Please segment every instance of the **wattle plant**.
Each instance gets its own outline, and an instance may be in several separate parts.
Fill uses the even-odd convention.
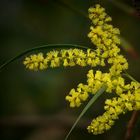
[[[89,8],[89,18],[92,22],[88,36],[93,44],[93,47],[85,47],[78,45],[71,45],[66,44],[62,45],[55,45],[58,47],[65,46],[71,49],[63,49],[50,51],[45,54],[41,53],[31,55],[25,58],[23,63],[27,69],[35,71],[47,69],[49,67],[53,68],[62,66],[67,67],[73,67],[77,65],[82,67],[91,66],[87,74],[87,83],[79,83],[76,89],[71,89],[69,93],[65,98],[69,103],[71,108],[82,106],[83,102],[89,100],[88,104],[78,118],[68,135],[69,135],[76,124],[82,116],[87,110],[96,100],[102,93],[107,94],[115,93],[113,98],[109,99],[106,99],[104,107],[105,112],[101,115],[93,119],[91,123],[87,128],[89,133],[91,133],[95,135],[104,133],[105,131],[110,129],[114,124],[117,119],[118,119],[120,114],[124,114],[130,111],[136,110],[140,110],[140,83],[135,80],[128,74],[125,72],[128,68],[128,63],[126,59],[120,52],[120,47],[119,49],[120,41],[119,36],[120,32],[118,28],[113,27],[111,23],[112,19],[111,17],[107,15],[104,8],[98,4],[94,7]],[[131,79],[130,83],[125,81],[125,76]],[[95,67],[99,68],[100,66],[100,70],[94,70]],[[106,70],[101,68],[106,67]],[[90,101],[91,95],[93,97]],[[51,46],[56,46],[54,45],[50,45]]]
[[[116,96],[111,99],[106,99],[104,107],[105,111],[102,115],[95,118],[87,128],[89,132],[95,134],[99,134],[103,133],[107,130],[109,130],[114,123],[116,119],[118,119],[120,114],[124,114],[128,111],[136,110],[140,110],[140,85],[137,81],[133,81],[127,84],[123,76],[124,71],[128,69],[128,63],[125,57],[120,54],[120,50],[119,46],[120,44],[120,40],[118,36],[120,33],[119,29],[114,27],[111,24],[112,18],[105,13],[105,9],[100,6],[99,4],[94,7],[89,8],[89,17],[92,22],[88,36],[91,40],[91,42],[97,47],[92,49],[90,48],[85,51],[85,50],[75,48],[73,49],[63,49],[59,51],[51,51],[44,55],[41,53],[35,55],[35,54],[25,58],[24,65],[29,69],[34,71],[47,69],[49,67],[58,67],[62,66],[67,67],[72,67],[78,65],[82,67],[87,66],[91,66],[91,68],[87,74],[87,83],[80,83],[77,87],[77,89],[71,89],[70,93],[66,96],[66,100],[70,103],[70,107],[75,108],[73,107],[78,107],[85,101],[89,99],[89,95],[95,96],[96,92],[104,86],[106,87],[104,91],[106,95],[106,93],[116,93]],[[110,66],[110,68],[106,71],[99,70],[95,71],[93,67],[98,67],[96,66],[106,67]]]

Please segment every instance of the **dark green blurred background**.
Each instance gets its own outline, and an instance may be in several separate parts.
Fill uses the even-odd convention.
[[[86,37],[89,30],[90,22],[84,15],[86,15],[89,7],[97,3],[99,3],[106,8],[107,13],[112,16],[114,26],[119,27],[121,31],[121,35],[129,45],[122,44],[122,51],[127,58],[130,64],[129,73],[139,81],[140,81],[140,33],[140,17],[138,17],[131,0],[116,0],[119,4],[112,0],[60,0],[1,0],[0,5],[0,64],[4,63],[7,60],[25,50],[36,46],[53,43],[62,43],[79,44],[87,46],[91,46],[90,40]],[[71,68],[62,68],[51,69],[41,72],[29,72],[22,64],[24,57],[11,64],[2,71],[0,73],[0,140],[63,140],[78,115],[84,106],[74,109],[70,109],[69,106],[65,100],[65,97],[69,92],[71,88],[75,88],[80,82],[86,82],[86,74],[89,68],[82,68],[77,67]],[[131,116],[131,112],[126,115],[122,115],[113,128],[109,131],[102,135],[95,136],[87,133],[86,127],[94,117],[103,112],[103,108],[105,97],[103,97],[92,107],[82,119],[71,135],[69,140],[86,139],[91,140],[98,139],[113,140],[124,139],[127,124]],[[138,118],[134,131],[132,139],[135,140],[135,139],[139,140],[140,123]]]

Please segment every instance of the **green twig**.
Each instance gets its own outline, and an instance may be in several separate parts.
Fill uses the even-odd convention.
[[[126,72],[122,75],[124,75],[130,79],[135,82],[139,82],[138,81],[134,79],[131,75]]]
[[[91,99],[87,104],[80,114],[75,122],[71,128],[69,132],[65,138],[65,140],[67,140],[69,136],[77,124],[81,118],[87,111],[89,108],[89,106],[90,108],[92,104],[93,106],[93,102],[94,104],[96,100],[103,94],[107,87],[106,86],[102,86],[97,92]]]

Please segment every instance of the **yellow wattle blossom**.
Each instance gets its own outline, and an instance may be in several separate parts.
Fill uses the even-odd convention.
[[[114,93],[117,95],[111,99],[106,99],[104,109],[106,110],[103,114],[92,120],[91,124],[87,128],[89,132],[95,134],[95,135],[104,133],[105,131],[110,129],[114,124],[116,119],[118,119],[120,114],[124,114],[128,111],[136,110],[140,110],[140,83],[136,82],[127,83],[122,75],[123,71],[128,69],[128,63],[125,57],[120,54],[120,50],[119,46],[120,44],[120,40],[118,36],[120,32],[118,28],[114,28],[110,23],[112,19],[105,11],[105,9],[98,4],[93,7],[89,8],[89,18],[92,23],[88,36],[92,42],[96,47],[92,49],[87,49],[85,52],[81,49],[64,49],[47,52],[45,56],[42,53],[31,55],[25,58],[24,62],[23,62],[27,69],[32,70],[43,70],[49,67],[53,68],[62,66],[67,67],[72,67],[77,65],[82,67],[89,66],[91,67],[87,74],[87,82],[78,84],[77,89],[71,89],[69,93],[65,98],[69,103],[71,108],[78,107],[91,96],[94,96],[99,89],[104,85],[108,86],[105,91],[107,93]],[[101,70],[102,67],[109,67],[109,70]],[[99,67],[95,72],[93,69],[94,67]]]
[[[40,69],[41,70],[45,69],[46,67],[47,69],[47,64],[44,58],[43,53],[40,53],[36,55],[35,54],[30,56],[31,57],[26,57],[23,63],[26,67],[27,68],[31,70],[35,70],[36,71]]]
[[[91,124],[87,128],[89,132],[95,134],[99,134],[103,133],[107,130],[111,128],[112,125],[114,125],[115,120],[118,119],[120,114],[124,114],[128,111],[136,110],[140,110],[140,84],[139,84],[136,82],[132,82],[129,91],[122,93],[119,97],[115,97],[112,99],[108,99],[105,101],[105,105],[104,108],[106,111],[103,115],[99,116],[96,118],[92,120]],[[137,89],[136,87],[137,84]],[[109,122],[111,121],[112,123]]]
[[[77,49],[73,49],[63,50],[63,49],[59,51],[51,51],[47,53],[44,57],[42,53],[31,55],[25,58],[24,62],[23,63],[26,67],[27,68],[31,70],[43,70],[49,68],[47,67],[55,68],[53,67],[58,67],[62,66],[67,67],[69,66],[72,67],[76,65],[83,66],[81,67],[89,66],[93,67],[100,66],[105,66],[104,58],[100,55],[100,56],[94,51],[90,49],[86,49],[88,50],[85,52],[83,50]]]

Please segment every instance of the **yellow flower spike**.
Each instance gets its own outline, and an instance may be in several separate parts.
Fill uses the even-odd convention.
[[[88,131],[94,134],[100,134],[105,132],[105,131],[110,129],[113,124],[114,126],[114,122],[117,118],[118,120],[118,115],[122,114],[123,112],[123,115],[126,111],[126,110],[130,111],[140,109],[140,102],[137,102],[135,97],[136,95],[130,92],[126,93],[128,94],[121,94],[121,96],[119,97],[115,97],[112,99],[108,99],[105,101],[105,105],[106,104],[104,108],[106,111],[103,115],[98,117],[94,119],[93,120],[90,125],[89,125],[87,129],[88,129]],[[139,96],[139,100],[140,98],[140,94],[138,94]],[[101,126],[103,127],[100,127]]]
[[[82,67],[86,66],[90,66],[91,70],[88,71],[87,76],[87,81],[85,84],[81,83],[78,85],[76,89],[71,89],[69,93],[65,98],[69,103],[71,108],[78,107],[92,95],[94,96],[99,89],[104,85],[108,86],[105,91],[107,93],[114,93],[118,96],[111,99],[106,99],[104,108],[105,112],[101,115],[92,120],[91,124],[87,128],[89,132],[95,134],[93,135],[101,134],[110,129],[115,122],[119,117],[120,114],[125,114],[127,111],[140,110],[140,83],[136,82],[137,81],[126,84],[125,80],[122,76],[122,72],[128,69],[128,63],[125,57],[120,54],[120,49],[119,47],[120,43],[120,39],[118,35],[120,34],[120,29],[116,28],[111,25],[112,18],[106,13],[104,8],[103,8],[98,4],[93,7],[89,8],[88,13],[89,11],[89,17],[92,23],[88,36],[93,44],[95,45],[94,49],[88,49],[85,51],[76,48],[72,49],[62,49],[58,51],[52,51],[48,52],[45,56],[41,53],[33,55],[26,57],[23,63],[27,69],[34,70],[41,70],[46,69],[49,67],[60,67],[61,65],[65,67],[72,67],[77,65]],[[92,68],[99,66],[98,70],[101,67],[109,66],[110,68],[106,72],[99,70],[96,71]]]
[[[107,112],[106,112],[101,116],[96,117],[98,118],[93,119],[91,123],[87,128],[89,133],[93,133],[95,135],[104,133],[107,129],[108,131],[114,123],[114,122],[111,115]]]
[[[103,59],[100,63],[100,56],[97,57],[95,52],[88,49],[87,52],[82,51],[84,50],[76,49],[68,49],[70,50],[53,51],[48,52],[45,57],[44,57],[42,53],[36,54],[38,55],[32,55],[28,57],[26,57],[23,63],[25,66],[31,70],[38,70],[47,69],[49,67],[53,67],[51,68],[58,67],[61,65],[66,66],[64,67],[71,66],[71,67],[77,65],[84,67],[90,65],[88,66],[94,67],[98,65],[105,66]],[[41,63],[41,67],[40,65]]]

